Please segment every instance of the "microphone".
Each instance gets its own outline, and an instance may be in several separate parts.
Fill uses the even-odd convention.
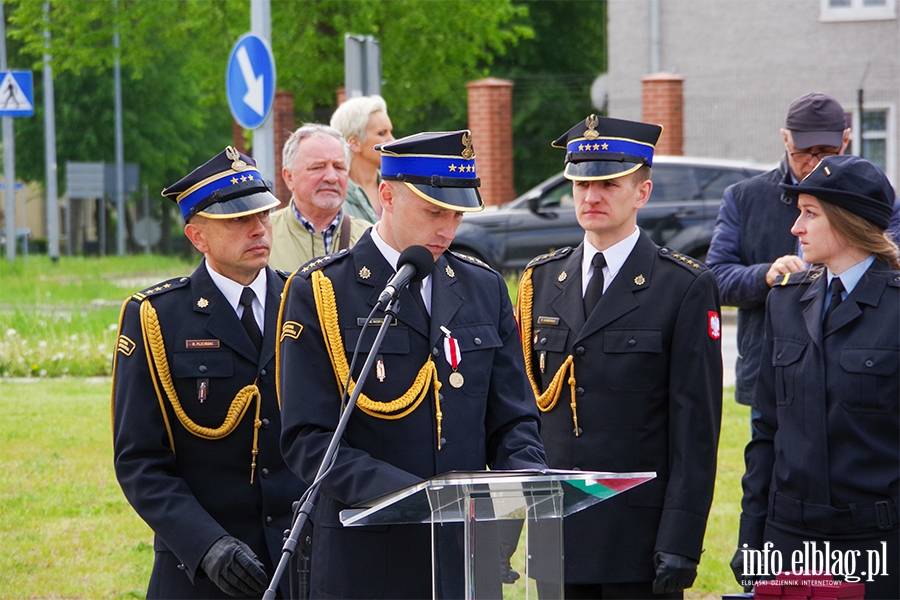
[[[378,304],[383,305],[395,299],[398,293],[411,282],[420,282],[430,273],[434,265],[434,258],[431,252],[423,246],[410,246],[400,254],[397,271],[388,282],[384,290],[379,297]]]

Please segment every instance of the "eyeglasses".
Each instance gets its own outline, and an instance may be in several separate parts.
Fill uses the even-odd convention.
[[[811,157],[820,160],[826,157],[837,156],[839,152],[831,151],[825,151],[821,152],[817,152],[813,153],[809,152],[789,152],[790,156],[795,159],[799,161],[804,162],[808,161]]]

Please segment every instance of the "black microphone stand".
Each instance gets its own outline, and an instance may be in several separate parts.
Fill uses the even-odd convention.
[[[282,554],[268,589],[263,596],[263,600],[274,600],[276,596],[276,589],[287,566],[297,547],[302,529],[308,521],[316,501],[321,481],[330,469],[338,451],[340,442],[365,381],[374,363],[390,323],[395,319],[399,310],[399,289],[398,296],[392,299],[384,309],[384,318],[361,371],[348,402],[342,413],[331,440],[320,465],[314,481],[307,490],[297,516],[282,549]]]

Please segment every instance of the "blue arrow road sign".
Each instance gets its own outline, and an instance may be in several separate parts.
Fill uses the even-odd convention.
[[[32,77],[32,71],[6,71],[0,73],[0,112],[0,117],[29,117],[34,115],[34,99]]]
[[[248,129],[256,129],[264,122],[273,104],[275,92],[275,66],[273,54],[268,44],[261,38],[252,34],[245,34],[238,39],[231,52],[226,73],[226,90],[229,106],[234,117],[241,126]]]

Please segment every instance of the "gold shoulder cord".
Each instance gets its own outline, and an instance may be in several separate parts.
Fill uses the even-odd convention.
[[[563,389],[563,379],[567,368],[569,373],[568,382],[570,388],[571,398],[570,406],[572,411],[575,437],[579,436],[575,388],[574,363],[572,354],[568,356],[553,377],[545,391],[541,393],[534,376],[534,370],[532,356],[532,346],[533,286],[531,278],[532,270],[526,269],[520,281],[517,302],[517,310],[520,325],[526,373],[534,394],[538,408],[542,412],[548,412],[555,407]]]
[[[294,271],[287,279],[283,288],[278,314],[276,331],[277,333],[275,352],[275,364],[276,394],[279,410],[281,410],[281,347],[283,318],[284,308],[290,286],[297,271]]]
[[[261,395],[256,383],[244,387],[237,393],[230,406],[223,424],[215,429],[201,426],[192,421],[185,412],[178,398],[172,381],[157,313],[148,299],[141,304],[140,314],[145,347],[150,371],[158,376],[152,378],[169,434],[170,444],[174,453],[174,442],[165,409],[164,402],[159,386],[161,384],[172,407],[182,425],[195,436],[210,440],[224,438],[234,431],[243,418],[251,403],[256,400],[250,482],[253,483],[258,452],[258,435],[260,424]]]
[[[413,412],[427,395],[429,384],[432,384],[436,409],[437,449],[441,450],[442,414],[440,406],[439,393],[442,384],[438,379],[437,369],[430,355],[418,373],[412,385],[403,396],[389,402],[380,402],[372,400],[362,393],[358,397],[357,404],[363,412],[374,417],[391,420],[399,419]],[[316,306],[323,337],[340,393],[342,393],[349,374],[349,369],[341,336],[333,286],[329,278],[318,270],[313,272],[311,277]],[[356,383],[350,378],[348,393],[352,393]]]

